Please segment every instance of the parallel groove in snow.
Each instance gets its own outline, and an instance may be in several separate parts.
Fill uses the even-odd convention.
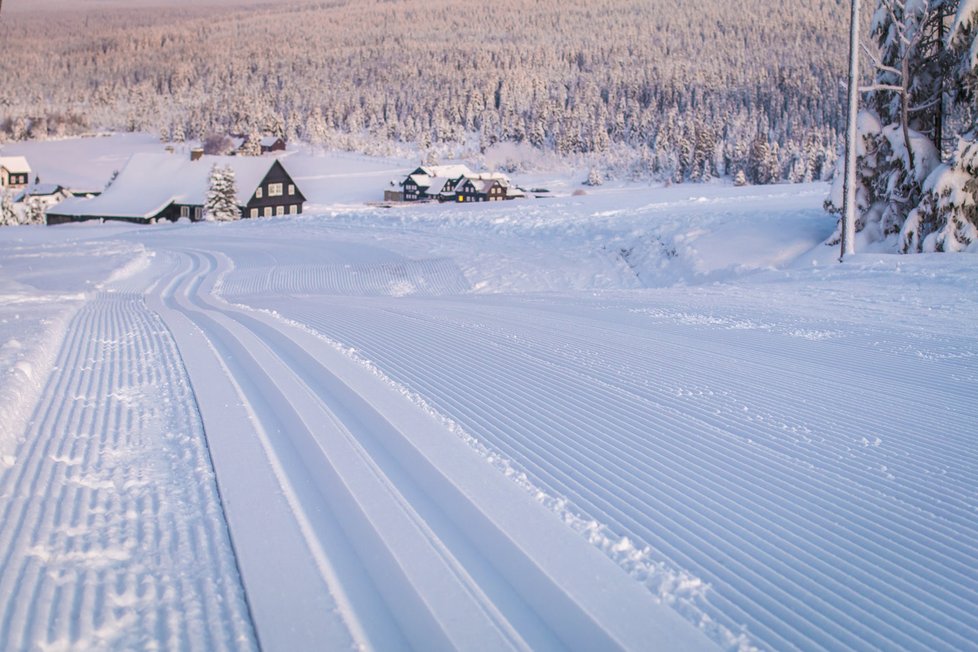
[[[375,265],[357,264],[333,265],[295,265],[274,267],[270,271],[263,268],[238,271],[220,287],[219,294],[229,298],[255,295],[314,294],[393,296],[413,295],[422,296],[437,296],[462,293],[468,290],[468,282],[451,259],[435,259],[415,261],[408,260]]]
[[[357,613],[372,615],[371,644],[402,632],[405,642],[418,647],[456,646],[533,648],[594,647],[605,649],[617,646],[613,635],[555,582],[544,574],[527,584],[527,577],[513,574],[516,567],[540,576],[537,566],[459,490],[413,451],[409,439],[276,326],[202,297],[202,280],[217,268],[210,254],[189,253],[193,265],[189,279],[166,304],[186,314],[201,328],[241,387],[243,399],[260,426],[260,434],[283,469],[283,489],[296,497],[295,511],[313,523],[314,536],[329,538],[319,525],[325,512],[332,512],[339,528],[362,559],[338,567],[339,583],[362,594],[352,602]],[[357,609],[358,600],[373,600],[373,607]],[[376,605],[387,604],[386,613]]]
[[[163,324],[133,295],[99,295],[76,315],[16,466],[0,475],[0,614],[0,649],[25,650],[39,647],[102,648],[146,647],[155,641],[168,648],[219,650],[249,648],[254,640],[207,459],[200,427],[179,358]]]
[[[842,457],[843,449],[832,452],[838,438],[799,449],[778,439],[772,425],[728,413],[717,415],[689,400],[668,400],[669,387],[647,373],[673,361],[687,384],[707,387],[717,368],[699,371],[695,365],[683,365],[682,338],[629,335],[632,350],[604,346],[594,332],[576,336],[544,313],[482,315],[495,329],[420,315],[447,304],[426,302],[392,312],[372,306],[331,303],[329,310],[287,309],[272,300],[260,302],[352,346],[396,380],[413,389],[479,439],[497,448],[596,518],[648,544],[715,585],[711,600],[773,648],[824,646],[888,646],[968,649],[978,636],[978,620],[972,612],[975,597],[974,520],[968,513],[967,487],[958,481],[939,485],[888,482],[882,477],[867,477],[865,464]],[[758,360],[740,359],[726,370],[738,379],[737,389],[750,398],[752,412],[776,418],[784,408],[759,381],[769,364],[786,365],[775,356]],[[712,547],[702,537],[720,536],[742,540],[741,572],[732,573],[715,559],[727,557],[728,546]],[[780,420],[784,423],[830,423],[814,408],[792,401],[793,413]],[[909,454],[924,453],[914,442],[916,432],[894,430],[885,436]],[[685,545],[682,535],[661,536],[662,528],[647,526],[664,517],[707,548]],[[814,369],[808,375],[831,384],[827,392],[839,392],[851,386]],[[751,479],[752,492],[736,491],[737,501],[718,487]],[[819,611],[795,600],[794,592],[822,601]],[[925,455],[935,467],[956,461],[930,451]],[[736,445],[749,436],[767,446],[761,451]],[[858,433],[873,425],[868,414],[851,427]],[[555,335],[566,339],[567,352],[545,339]],[[798,465],[821,460],[827,474]],[[592,440],[602,431],[618,431],[613,439]],[[574,397],[587,396],[592,406],[573,405]],[[515,329],[529,340],[516,343],[511,336]],[[768,587],[759,594],[746,579]],[[698,434],[667,439],[666,432]],[[653,427],[655,448],[644,442]],[[924,522],[931,529],[925,539],[919,531]],[[833,524],[840,514],[848,515],[845,524]],[[895,618],[912,628],[893,628]],[[866,555],[873,560],[873,571],[866,570]],[[464,314],[468,306],[446,305]],[[592,353],[583,362],[580,348]],[[519,394],[534,386],[532,397]],[[713,353],[708,342],[698,348]]]

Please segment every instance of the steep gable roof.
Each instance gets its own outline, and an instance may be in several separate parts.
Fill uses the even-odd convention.
[[[205,156],[195,162],[175,154],[138,153],[132,156],[111,185],[97,198],[69,198],[52,209],[52,213],[85,216],[149,218],[157,215],[171,203],[186,205],[203,205],[209,187],[210,171],[215,164],[221,168],[229,166],[235,173],[237,203],[242,206],[247,205],[259,185],[275,165],[282,165],[277,159],[253,157]]]
[[[8,156],[6,157],[0,157],[0,167],[7,169],[9,173],[20,174],[25,173],[30,174],[32,170],[25,157],[21,156]]]

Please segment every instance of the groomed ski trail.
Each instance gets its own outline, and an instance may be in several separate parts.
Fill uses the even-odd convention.
[[[974,454],[968,434],[975,415],[965,388],[947,387],[944,397],[962,407],[927,429],[902,412],[913,409],[915,393],[958,365],[955,360],[929,364],[883,352],[867,356],[888,371],[888,393],[896,407],[867,403],[860,389],[873,383],[864,358],[853,358],[850,346],[785,334],[730,329],[701,338],[695,324],[659,322],[653,331],[627,301],[539,298],[385,300],[305,296],[301,302],[253,298],[247,302],[300,323],[348,347],[494,451],[498,451],[552,495],[567,497],[584,518],[592,518],[711,584],[706,614],[734,632],[746,622],[753,641],[771,649],[889,648],[975,649],[978,620],[973,611],[977,526],[970,500]],[[886,447],[858,443],[853,434],[877,432],[886,415],[900,417],[885,428]],[[829,399],[848,424],[826,409]]]
[[[0,650],[140,649],[253,650],[255,642],[194,400],[172,338],[159,317],[147,308],[140,294],[102,292],[82,307],[69,325],[67,336],[14,466],[0,476]]]
[[[711,649],[703,633],[681,618],[471,451],[466,445],[394,390],[319,338],[268,315],[230,305],[212,295],[213,287],[227,266],[222,256],[183,248],[174,252],[183,268],[170,282],[159,284],[150,301],[174,331],[194,383],[259,640],[266,649],[365,647],[380,649]]]

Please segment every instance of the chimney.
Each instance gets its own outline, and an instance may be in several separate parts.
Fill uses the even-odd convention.
[[[190,155],[191,161],[196,161],[200,160],[203,156],[204,152],[203,148],[199,147],[191,148]]]

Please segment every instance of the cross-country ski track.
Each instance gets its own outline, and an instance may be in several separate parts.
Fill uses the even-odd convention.
[[[119,260],[130,249],[133,259],[66,307],[66,334],[19,448],[0,460],[0,650],[165,649],[752,650],[978,650],[978,449],[974,444],[978,388],[977,299],[958,290],[977,276],[960,258],[882,260],[768,271],[732,282],[642,289],[618,245],[599,246],[570,218],[566,244],[505,223],[497,237],[484,220],[452,225],[405,208],[406,224],[376,214],[122,229],[101,237],[94,229],[52,230],[90,239]]]
[[[342,356],[327,343],[281,321],[224,304],[205,290],[217,280],[217,258],[207,252],[184,252],[187,267],[152,301],[178,333],[185,318],[200,330],[215,355],[196,350],[189,370],[214,378],[200,366],[221,363],[242,404],[232,416],[221,401],[205,400],[202,411],[234,534],[240,521],[254,521],[253,502],[236,500],[255,491],[255,465],[240,466],[242,415],[248,416],[267,465],[267,490],[284,494],[280,508],[296,521],[277,531],[275,547],[292,544],[295,550],[273,550],[249,537],[236,542],[245,587],[250,597],[260,641],[269,649],[368,646],[378,649],[414,648],[419,649],[608,649],[649,645],[673,649],[705,646],[707,639],[625,576],[608,560],[553,519],[535,526],[542,508],[474,457],[461,463],[457,456],[467,454],[462,441],[431,436],[432,419]],[[323,363],[331,358],[352,377],[363,376],[368,387],[360,393]],[[265,570],[279,556],[286,571],[270,578]],[[281,594],[296,602],[296,608],[282,611]],[[556,537],[567,541],[555,555],[551,547]],[[608,602],[609,595],[620,596],[626,603]]]
[[[215,650],[248,650],[254,640],[199,420],[177,349],[158,315],[147,308],[140,294],[104,292],[85,305],[70,323],[68,335],[20,454],[20,462],[0,477],[2,504],[0,536],[0,650],[17,650],[185,648],[191,646]]]

